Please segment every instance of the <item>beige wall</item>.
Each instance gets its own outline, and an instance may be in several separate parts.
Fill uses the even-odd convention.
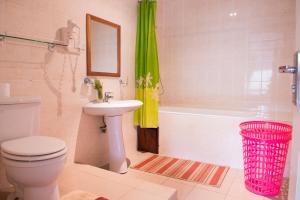
[[[76,55],[65,54],[59,50],[49,54],[48,49],[41,45],[13,40],[8,40],[4,42],[0,42],[0,82],[7,82],[11,84],[12,95],[37,95],[42,97],[41,122],[41,134],[58,137],[65,140],[69,148],[69,161],[73,161],[76,142],[79,126],[84,127],[81,123],[86,121],[82,119],[82,107],[88,100],[80,95],[80,90],[82,82],[82,78],[86,75],[86,52],[82,51],[78,59],[77,67],[75,67],[76,59]],[[130,84],[126,87],[120,86],[118,78],[99,78],[103,81],[105,91],[113,91],[115,98],[134,98],[134,62],[136,23],[136,0],[91,0],[87,1],[75,0],[0,0],[0,33],[6,32],[11,34],[34,38],[42,38],[48,40],[53,40],[58,29],[66,26],[67,20],[71,20],[81,28],[81,46],[85,48],[85,14],[89,13],[121,25],[122,29],[122,68],[121,77],[126,80],[127,76]],[[126,145],[129,149],[135,150],[135,135],[132,120],[132,113],[125,116],[124,122],[126,126],[124,130]],[[89,138],[89,132],[94,130],[83,129],[81,132],[85,138]],[[91,126],[84,125],[86,127],[96,127],[92,123]],[[85,140],[88,147],[90,142]],[[98,120],[90,120],[94,123]],[[73,91],[74,86],[77,90]]]
[[[291,112],[291,94],[290,90],[291,76],[278,74],[278,65],[293,64],[293,58],[295,38],[295,0],[289,0],[199,0],[160,0],[158,11],[158,27],[159,47],[160,69],[165,92],[161,97],[161,104],[166,105],[178,105],[208,107],[218,107],[236,109],[252,109]],[[229,12],[237,12],[237,17],[230,17]]]

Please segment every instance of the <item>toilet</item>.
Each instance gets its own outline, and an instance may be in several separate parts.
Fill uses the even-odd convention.
[[[38,135],[39,121],[40,98],[36,97],[0,97],[0,133],[1,155],[1,165],[5,167],[7,181],[11,184],[15,186],[15,193],[10,194],[7,200],[12,200],[17,198],[20,200],[59,200],[59,195],[58,186],[56,180],[63,169],[67,153],[67,148],[65,142],[57,138]]]

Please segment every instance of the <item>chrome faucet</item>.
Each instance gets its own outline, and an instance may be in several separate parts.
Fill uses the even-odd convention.
[[[104,98],[104,102],[109,102],[111,98],[112,100],[113,97],[113,93],[111,92],[105,92]]]

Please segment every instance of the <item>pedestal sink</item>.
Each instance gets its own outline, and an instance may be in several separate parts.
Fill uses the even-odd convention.
[[[135,100],[121,100],[119,101],[104,102],[98,103],[94,102],[90,102],[83,107],[85,113],[90,115],[103,116],[105,117],[105,121],[107,126],[107,130],[109,139],[109,166],[110,170],[116,172],[121,173],[125,173],[128,171],[124,146],[122,130],[122,123],[121,118],[122,114],[135,110],[143,104],[141,101]]]

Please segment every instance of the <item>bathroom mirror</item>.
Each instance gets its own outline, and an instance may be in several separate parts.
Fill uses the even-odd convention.
[[[97,17],[89,14],[86,14],[86,22],[87,56],[87,76],[105,76],[120,77],[120,52],[121,54],[120,45],[120,25],[111,22]]]

